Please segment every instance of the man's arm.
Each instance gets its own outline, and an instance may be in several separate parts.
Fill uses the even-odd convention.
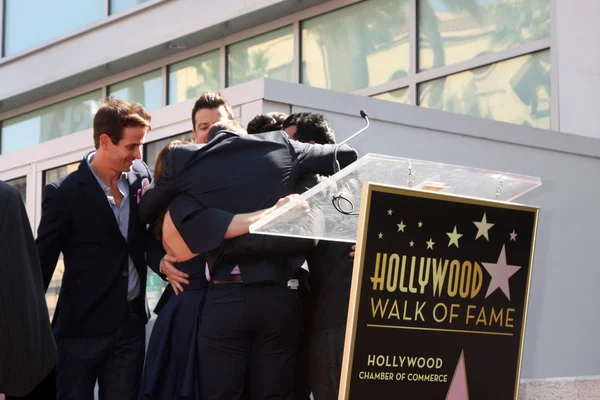
[[[192,197],[179,194],[170,205],[169,210],[174,224],[190,251],[197,254],[206,252],[219,247],[224,240],[240,236],[248,233],[250,225],[287,203],[294,197],[291,195],[281,199],[272,207],[254,212],[241,214],[233,214],[222,210],[211,208],[207,209],[202,206]]]
[[[38,234],[36,242],[42,273],[44,288],[45,292],[48,288],[55,270],[58,259],[69,235],[70,217],[68,209],[58,187],[53,182],[44,188],[42,199],[42,214],[40,223],[38,229]]]
[[[329,144],[322,145],[306,143],[290,140],[291,145],[293,146],[298,158],[301,174],[310,173],[315,173],[329,175],[334,174],[334,153],[337,145]],[[342,169],[358,159],[358,154],[356,150],[347,145],[343,145],[338,148],[337,155],[337,159]]]
[[[224,241],[226,254],[245,256],[243,255],[256,256],[265,255],[284,256],[302,254],[313,248],[318,244],[318,240],[279,236],[256,234],[247,234],[231,239]],[[322,210],[311,208],[306,216],[300,220],[305,222],[302,231],[307,232],[323,231],[324,227],[324,218]],[[313,174],[306,174],[299,179],[296,183],[294,193],[303,193],[319,183],[319,179],[317,175]]]
[[[177,196],[178,192],[176,185],[176,165],[174,157],[177,150],[175,147],[167,156],[166,167],[164,172],[156,181],[152,183],[141,197],[138,209],[138,214],[140,221],[146,224],[153,224],[163,211],[167,209],[172,200]]]

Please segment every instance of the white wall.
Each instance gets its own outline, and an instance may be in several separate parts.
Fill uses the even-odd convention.
[[[543,378],[600,374],[600,331],[598,283],[600,279],[597,251],[599,240],[600,213],[598,209],[598,175],[600,171],[600,140],[523,127],[446,113],[351,95],[330,92],[299,85],[266,82],[265,100],[292,105],[293,112],[312,110],[324,113],[333,124],[339,142],[364,125],[357,112],[364,107],[372,118],[371,129],[355,139],[354,144],[361,154],[370,152],[539,176],[543,183],[541,187],[519,198],[517,202],[539,206],[541,210],[533,274],[523,362],[522,378]]]
[[[600,137],[600,114],[599,110],[600,80],[600,0],[556,0],[556,26],[558,54],[559,102],[560,131],[595,137]]]

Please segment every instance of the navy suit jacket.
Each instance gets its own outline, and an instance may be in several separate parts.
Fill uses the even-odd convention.
[[[202,253],[219,247],[230,223],[235,214],[252,212],[272,206],[278,199],[291,193],[298,178],[305,173],[333,173],[333,156],[335,145],[315,145],[293,141],[281,130],[260,134],[240,137],[228,132],[221,132],[206,145],[189,145],[176,147],[168,154],[166,171],[143,196],[139,207],[140,217],[145,223],[153,223],[160,213],[180,194],[186,194],[193,201],[170,207],[171,216],[181,235],[193,252]],[[251,282],[266,280],[285,281],[290,278],[290,269],[279,268],[283,265],[290,265],[285,255],[276,255],[269,256],[243,256],[229,261],[239,265],[244,281]],[[348,146],[341,146],[338,151],[338,160],[343,167],[357,159],[357,151]],[[220,269],[214,279],[221,279],[229,273],[231,269]]]
[[[141,321],[147,322],[149,315],[145,294],[147,271],[144,252],[145,226],[138,218],[137,192],[144,178],[151,179],[150,171],[142,161],[135,161],[128,175],[129,187],[130,214],[127,240],[121,233],[116,219],[104,193],[87,163],[86,156],[77,170],[60,181],[49,184],[44,188],[42,203],[42,215],[36,242],[39,254],[45,290],[49,286],[59,255],[63,252],[65,269],[57,307],[53,321],[56,337],[85,337],[105,334],[115,331],[129,311],[127,299],[128,281],[128,256],[132,258],[140,280],[140,295],[131,302]]]

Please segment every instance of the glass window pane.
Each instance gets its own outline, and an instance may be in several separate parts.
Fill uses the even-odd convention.
[[[197,98],[205,91],[218,90],[220,86],[220,51],[216,50],[211,52],[176,63],[169,66],[168,83],[168,104],[173,104],[190,99]]]
[[[150,142],[145,144],[144,155],[144,160],[148,166],[152,174],[154,173],[155,162],[159,152],[169,143],[174,140],[188,140],[193,141],[193,136],[190,130],[190,132],[185,133],[173,136],[156,141]]]
[[[21,177],[13,179],[4,182],[18,189],[24,202],[26,202],[26,193],[27,181],[27,177]]]
[[[550,0],[418,0],[419,58],[419,70],[422,71],[471,59],[484,54],[503,50],[547,37],[550,31]]]
[[[409,88],[402,88],[399,89],[383,93],[372,96],[370,97],[374,98],[391,101],[406,104],[410,104]]]
[[[67,165],[51,169],[46,170],[44,171],[43,182],[44,185],[55,182],[65,177],[78,169],[80,162],[76,162]]]
[[[420,106],[500,121],[548,129],[550,128],[550,68],[549,51],[543,51],[493,64],[428,82],[418,85]]]
[[[110,0],[110,14],[113,15],[133,7],[139,4],[143,3],[148,0]]]
[[[93,92],[76,97],[20,116],[5,120],[2,124],[1,135],[1,153],[5,154],[28,147],[53,139],[91,128],[93,124],[93,119],[101,100],[101,90]]]
[[[47,41],[69,33],[101,19],[105,17],[105,0],[5,0],[4,21],[4,55],[8,56],[20,52]]]
[[[312,86],[348,92],[384,83],[407,76],[409,68],[408,11],[409,0],[370,0],[307,20],[302,23],[302,71],[301,82]]]
[[[227,46],[227,86],[231,86],[256,79],[263,78],[269,78],[286,81],[292,81],[292,71],[294,54],[293,26],[289,26]]]
[[[115,97],[122,100],[134,103],[141,103],[147,111],[155,110],[162,106],[162,77],[161,70],[159,69],[112,85],[108,87],[109,96]]]

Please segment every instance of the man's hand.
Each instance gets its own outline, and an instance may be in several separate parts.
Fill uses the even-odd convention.
[[[189,285],[189,281],[185,278],[189,278],[189,274],[179,271],[174,265],[178,259],[170,255],[166,254],[161,260],[160,265],[160,272],[166,275],[167,279],[172,286],[174,291],[176,295],[184,291],[182,284]]]
[[[351,258],[354,258],[355,254],[356,245],[353,245],[351,249],[351,253],[350,251],[349,256]]]

